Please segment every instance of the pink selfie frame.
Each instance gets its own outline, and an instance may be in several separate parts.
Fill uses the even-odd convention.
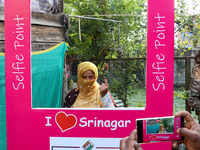
[[[144,143],[147,142],[165,141],[176,140],[181,140],[181,136],[176,132],[176,129],[181,127],[181,118],[179,117],[174,117],[173,120],[173,131],[169,132],[158,133],[158,130],[152,133],[153,132],[149,133],[148,134],[148,130],[147,127],[148,129],[147,121],[149,120],[143,120],[143,134],[142,132],[143,136],[143,141]],[[150,130],[152,127],[151,123],[149,126]],[[152,119],[148,119],[150,120],[154,119],[157,120],[154,118],[150,118]],[[167,127],[169,126],[165,126],[165,128]]]
[[[63,137],[69,140],[85,138],[96,140],[95,138],[99,138],[99,140],[106,145],[108,139],[112,139],[116,138],[120,139],[129,135],[132,130],[136,128],[135,119],[140,118],[165,116],[169,116],[173,115],[173,91],[174,35],[174,0],[148,0],[148,34],[147,38],[148,46],[147,62],[146,109],[125,109],[121,110],[117,109],[96,109],[89,110],[85,109],[51,109],[33,109],[31,106],[31,21],[30,0],[26,0],[19,4],[19,1],[15,0],[5,0],[5,56],[6,90],[6,108],[7,130],[7,149],[10,150],[27,150],[45,150],[50,149],[54,150],[51,144],[51,140],[55,138],[55,141]],[[156,149],[170,150],[172,145],[171,142],[165,142],[163,143],[154,143],[141,145],[145,149],[143,150]],[[115,149],[119,149],[119,143],[113,143],[116,145]],[[72,147],[76,149],[81,147]],[[64,147],[67,149],[71,147]]]

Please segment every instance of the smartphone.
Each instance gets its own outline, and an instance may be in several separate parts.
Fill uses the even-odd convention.
[[[158,117],[150,118],[136,119],[137,131],[137,135],[138,143],[157,142],[164,141],[168,141],[184,139],[184,137],[177,134],[176,129],[182,127],[184,127],[184,117],[180,117],[169,116],[165,117]]]

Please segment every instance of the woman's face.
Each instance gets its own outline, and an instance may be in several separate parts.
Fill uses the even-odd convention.
[[[82,76],[83,79],[91,81],[95,79],[95,75],[94,74],[91,70],[88,70],[84,72]]]

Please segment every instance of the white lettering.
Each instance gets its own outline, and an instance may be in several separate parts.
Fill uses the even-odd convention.
[[[166,67],[162,67],[164,68],[160,67],[160,64],[164,64],[166,62],[156,62],[156,66],[157,65],[155,68],[155,63],[152,64],[152,68],[157,69],[157,71],[160,71],[160,69],[166,69]]]
[[[131,120],[126,120],[125,123],[125,127],[127,127],[127,124],[132,122],[129,121]]]
[[[124,121],[122,120],[121,119],[118,123],[119,128],[120,127],[124,127]]]
[[[52,126],[52,124],[50,124],[50,119],[53,117],[47,117],[49,116],[45,117],[47,120],[47,124],[44,125],[46,126]]]
[[[164,90],[165,89],[165,85],[164,83],[165,79],[165,75],[164,77],[167,68],[166,67],[165,63],[167,63],[163,60],[165,60],[165,55],[161,54],[156,54],[156,56],[155,56],[158,61],[156,61],[152,63],[152,67],[153,69],[152,74],[155,75],[156,83],[152,83],[152,88],[156,91],[158,91],[160,89]],[[165,20],[165,16],[161,16],[158,12],[157,14],[154,18],[158,19],[157,20],[156,25],[157,25],[155,30],[154,28],[153,32],[156,34],[156,38],[154,42],[155,49],[160,51],[164,50],[161,48],[166,46],[165,45],[164,40],[166,36],[165,35],[165,24],[166,24]],[[155,86],[156,84],[156,88]]]
[[[165,18],[165,16],[160,17],[160,15],[161,14],[157,13],[158,16],[154,18],[158,18],[159,22],[161,18]]]
[[[98,120],[98,127],[100,127],[100,123],[101,123],[101,127],[103,127],[103,120]]]
[[[25,78],[21,75],[16,75],[16,79],[19,81],[23,81],[24,79]],[[20,78],[21,76],[21,80]]]
[[[111,122],[111,127],[115,127],[113,128],[110,129],[112,130],[116,130],[117,128],[117,121],[115,120]]]
[[[87,122],[83,120],[86,120],[88,118],[81,118],[80,121],[81,123],[85,123],[83,124],[85,125],[79,124],[80,127],[83,127],[87,126]]]
[[[165,57],[163,54],[159,54],[162,55],[163,58],[161,58],[157,53],[156,57],[158,60],[162,61],[166,58]]]
[[[156,89],[154,86],[154,82],[152,85],[154,90],[157,91],[159,90],[160,85],[163,85],[163,91],[165,89],[165,85],[163,83],[159,83],[158,87]]]
[[[16,39],[20,40],[24,40],[24,36],[22,34],[18,34],[16,38]]]
[[[80,121],[79,126],[82,127],[103,127],[110,128],[112,130],[116,130],[118,126],[119,127],[126,127],[132,122],[129,120],[119,120],[121,121],[114,120],[110,121],[112,120],[98,120],[96,116],[94,119],[95,120],[89,120],[85,117],[81,118]]]
[[[163,33],[159,33],[157,36],[157,38],[161,39],[165,39],[165,34]]]
[[[107,119],[104,123],[105,128],[106,127],[110,127],[110,121],[108,120]]]
[[[93,123],[93,120],[88,120],[88,127],[90,127],[90,123]]]
[[[19,82],[16,88],[13,82],[12,84],[14,89],[17,90],[18,90],[20,85],[22,85],[22,89],[24,89],[24,85],[23,82]]]
[[[162,81],[159,76],[156,76],[157,81],[162,82],[164,81],[164,76],[160,75],[162,77]]]
[[[24,45],[19,45],[21,44],[17,41],[14,41],[14,46],[16,51],[18,47],[24,47]]]
[[[24,56],[21,54],[17,54],[16,56],[15,54],[16,61],[12,60],[14,61],[12,64],[12,68],[15,70],[12,72],[14,75],[16,80],[21,82],[16,83],[14,82],[12,83],[13,87],[15,90],[19,90],[19,88],[24,89],[25,87],[24,82],[23,84],[24,78],[25,77],[21,75],[23,74],[25,69],[26,69],[23,60],[24,60]],[[24,32],[24,27],[23,29],[24,23],[23,24],[24,18],[20,18],[17,14],[15,18],[13,18],[16,22],[16,28],[14,32],[13,33],[14,37],[16,37],[15,41],[13,42],[13,46],[15,50],[22,50],[19,48],[23,48],[24,46],[24,44],[23,43],[25,38],[23,34]]]
[[[23,61],[24,59],[23,55],[20,54],[19,55],[16,55],[16,59],[20,61]],[[20,58],[20,56],[22,57]],[[20,55],[20,56],[19,56]]]
[[[165,44],[161,44],[159,40],[155,40],[155,47],[157,50],[158,46],[165,46]]]

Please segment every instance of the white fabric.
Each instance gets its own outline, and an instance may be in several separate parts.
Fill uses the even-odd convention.
[[[107,94],[102,98],[99,99],[102,101],[102,107],[105,108],[115,108],[109,95],[110,94]]]

